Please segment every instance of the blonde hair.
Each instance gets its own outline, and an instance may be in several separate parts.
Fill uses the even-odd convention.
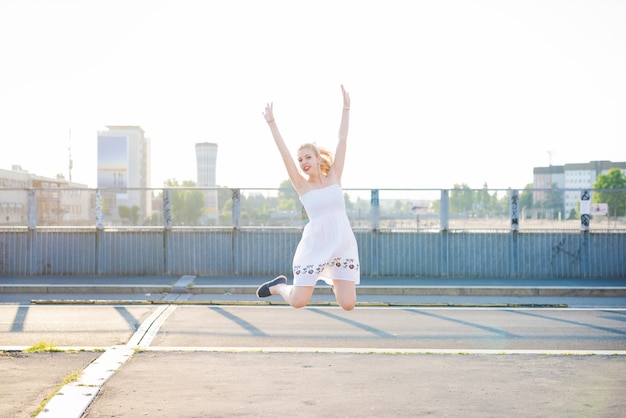
[[[334,161],[334,157],[332,153],[326,149],[317,145],[314,141],[313,143],[304,143],[298,148],[298,152],[299,151],[305,148],[310,148],[314,152],[316,157],[321,157],[320,166],[320,170],[324,175],[328,175],[330,168]]]

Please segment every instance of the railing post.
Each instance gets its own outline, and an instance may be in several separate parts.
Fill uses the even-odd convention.
[[[370,265],[370,274],[373,276],[378,276],[379,272],[380,245],[380,214],[379,191],[378,189],[372,189],[370,199],[370,224],[371,230],[369,234],[371,238],[370,243],[370,258],[371,256]]]
[[[583,233],[581,238],[579,263],[580,273],[582,277],[590,277],[590,266],[588,253],[589,241],[590,218],[591,208],[591,192],[587,189],[581,190],[580,205],[581,222],[580,229]]]
[[[519,230],[519,190],[510,190],[509,197],[510,221],[510,230],[516,232]]]
[[[232,189],[232,224],[233,228],[231,246],[232,244],[232,251],[231,270],[234,275],[238,275],[240,271],[241,259],[240,260],[239,237],[239,231],[241,224],[241,217],[240,196],[241,192],[240,189]]]
[[[379,189],[371,189],[371,206],[370,210],[371,216],[371,229],[375,231],[379,230],[380,226],[380,217],[379,194]]]
[[[95,198],[95,223],[96,227],[95,236],[95,271],[97,275],[102,274],[102,262],[104,259],[102,252],[104,248],[103,244],[104,234],[104,226],[103,203],[102,190],[97,188]]]
[[[449,190],[443,189],[442,188],[440,198],[440,231],[447,231],[449,228]]]
[[[28,192],[27,202],[28,206],[27,220],[28,224],[27,241],[27,247],[28,273],[31,275],[35,274],[36,268],[37,253],[36,242],[36,221],[37,217],[36,208],[36,191],[33,189],[29,189]]]
[[[580,204],[581,224],[580,226],[581,232],[588,232],[590,225],[590,211],[591,207],[590,203],[590,190],[586,189],[581,190]]]
[[[509,266],[509,277],[518,277],[519,253],[518,235],[519,229],[519,215],[520,217],[519,208],[519,190],[509,190],[509,201],[510,223],[511,239],[510,243],[509,256],[510,261]]]
[[[36,191],[33,189],[29,189],[28,192],[28,230],[32,230],[36,229],[37,220],[36,201]]]
[[[240,189],[232,189],[232,226],[236,229],[240,228],[241,209],[240,206]]]
[[[165,229],[169,231],[172,227],[172,219],[171,196],[171,189],[163,189],[163,214],[164,218],[163,220]]]
[[[101,189],[97,189],[95,197],[95,224],[97,230],[101,230],[104,228],[103,203],[102,193]]]
[[[440,277],[448,277],[450,269],[449,268],[449,233],[448,235],[449,227],[449,190],[443,188],[440,193],[440,232],[439,237],[440,241],[439,245],[440,249],[439,265],[441,269]]]
[[[164,189],[162,194],[163,198],[163,224],[164,228],[163,239],[163,256],[164,263],[163,270],[165,274],[169,274],[171,267],[171,262],[170,239],[172,224],[171,191],[170,189]]]

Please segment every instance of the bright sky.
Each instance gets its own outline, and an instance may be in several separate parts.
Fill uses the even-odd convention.
[[[343,181],[344,187],[417,188],[448,188],[460,182],[479,189],[486,181],[490,188],[522,188],[532,181],[533,167],[551,163],[560,164],[599,160],[626,161],[626,0],[425,1],[371,0],[260,1],[156,0],[3,0],[0,4],[0,116],[2,120],[0,168],[10,169],[15,163],[38,175],[66,174],[71,131],[72,180],[96,187],[96,135],[107,125],[140,125],[152,142],[152,187],[160,187],[165,179],[195,180],[195,142],[218,143],[217,184],[232,187],[277,187],[287,176],[262,114],[266,102],[273,101],[275,116],[286,141],[294,153],[301,142],[315,141],[334,150],[342,104],[340,86],[343,82],[352,98],[348,156]]]

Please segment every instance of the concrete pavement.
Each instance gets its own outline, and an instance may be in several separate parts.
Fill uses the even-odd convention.
[[[63,386],[52,399],[71,399],[72,407],[47,403],[39,417],[77,417],[321,417],[415,417],[419,416],[478,417],[516,416],[533,417],[560,416],[590,416],[623,417],[626,409],[626,365],[622,356],[519,354],[504,355],[456,353],[451,354],[429,353],[415,354],[313,353],[156,351],[138,351],[116,371],[100,388],[89,386]],[[0,359],[3,369],[0,379],[4,407],[0,407],[1,416],[28,417],[64,377],[81,370],[99,359],[97,353],[53,353],[29,354],[5,353]],[[70,387],[84,392],[73,394]]]
[[[114,334],[98,331],[99,346],[109,346],[104,353],[63,348],[64,352],[38,352],[6,351],[0,354],[0,397],[3,401],[0,416],[29,416],[46,396],[51,396],[39,416],[46,417],[158,416],[177,417],[232,416],[425,416],[622,416],[626,406],[626,365],[622,355],[601,355],[597,352],[561,353],[547,349],[534,351],[476,350],[319,349],[315,347],[295,349],[250,348],[242,351],[218,350],[161,349],[151,343],[176,303],[225,304],[280,304],[280,297],[259,301],[253,293],[264,278],[208,278],[188,276],[182,277],[50,277],[0,278],[0,303],[32,305],[30,301],[87,304],[127,301],[131,306],[116,309],[115,322],[102,322],[102,318],[81,312],[72,319],[84,321],[84,327],[97,323]],[[357,290],[362,305],[403,304],[407,306],[444,305],[532,305],[626,308],[625,280],[508,280],[365,278]],[[38,320],[50,323],[50,327],[38,330],[17,320],[21,312],[31,320],[36,319],[34,311],[16,309],[13,334],[34,342],[48,331],[58,332],[54,324],[65,320],[48,310]],[[327,285],[318,286],[312,305],[326,306],[334,300]],[[292,321],[302,311],[277,310],[274,316]],[[613,323],[623,317],[623,309],[608,313]],[[626,332],[616,329],[611,333],[622,342]],[[165,335],[174,335],[175,329],[169,327],[160,331]],[[250,320],[237,319],[242,327],[251,327]],[[605,332],[606,326],[594,326],[594,332]],[[74,374],[76,382],[62,382]],[[128,328],[136,320],[135,331]],[[462,326],[467,320],[454,320]]]

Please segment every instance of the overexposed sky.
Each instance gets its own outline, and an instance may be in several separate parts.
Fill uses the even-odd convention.
[[[195,142],[218,143],[217,184],[232,187],[277,187],[287,176],[262,114],[266,102],[273,101],[276,118],[285,140],[294,152],[300,143],[314,141],[334,149],[342,106],[340,84],[346,85],[352,99],[348,157],[343,180],[343,187],[418,188],[448,188],[460,182],[479,189],[486,181],[491,188],[522,188],[532,181],[533,166],[548,166],[550,150],[553,165],[598,160],[626,161],[626,0],[485,0],[471,1],[363,0],[269,1],[151,0],[3,0],[0,4],[0,142],[0,168],[9,169],[16,163],[32,173],[49,176],[67,172],[68,148],[70,142],[74,165],[72,180],[96,187],[97,131],[108,125],[140,125],[152,142],[152,187],[161,187],[165,179],[195,180]]]

